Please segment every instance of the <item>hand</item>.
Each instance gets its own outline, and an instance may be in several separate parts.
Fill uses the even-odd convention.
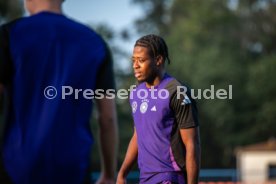
[[[126,178],[125,178],[119,173],[117,177],[117,179],[116,184],[127,184]]]
[[[101,176],[97,181],[96,184],[115,184],[115,183],[114,179],[112,179]]]

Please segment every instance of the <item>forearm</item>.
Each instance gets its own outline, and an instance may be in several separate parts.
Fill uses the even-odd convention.
[[[199,173],[200,169],[200,157],[201,153],[200,146],[199,144],[194,144],[192,145],[187,145],[186,148],[186,162],[187,180],[188,184],[198,184]]]
[[[117,152],[118,138],[116,118],[112,118],[101,116],[99,119],[100,130],[99,139],[100,143],[101,155],[102,169],[104,177],[109,178],[115,178]]]
[[[104,98],[97,101],[98,108],[99,114],[98,118],[99,126],[99,138],[101,154],[101,159],[102,177],[100,177],[104,180],[108,180],[115,179],[116,162],[117,154],[118,137],[117,132],[117,123],[116,110],[115,101],[112,99],[108,99]]]
[[[135,163],[137,159],[138,155],[138,149],[136,135],[134,135],[131,140],[128,147],[124,161],[120,169],[118,176],[125,178]]]
[[[187,180],[187,184],[197,184],[198,182],[200,166],[201,159],[200,161],[201,156],[200,137],[199,129],[198,127],[194,127],[196,128],[182,129],[180,130],[181,136],[186,149],[186,162]]]

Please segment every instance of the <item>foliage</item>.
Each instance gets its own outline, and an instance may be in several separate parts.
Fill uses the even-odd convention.
[[[197,100],[200,114],[202,148],[203,152],[202,167],[235,167],[234,151],[237,146],[263,141],[276,136],[273,126],[276,112],[276,102],[275,98],[276,84],[272,81],[275,74],[276,22],[276,2],[267,0],[261,1],[257,0],[237,1],[236,6],[231,6],[231,1],[223,0],[209,0],[205,1],[195,0],[173,0],[171,6],[161,8],[159,13],[168,15],[170,21],[160,25],[161,18],[150,15],[159,10],[153,8],[149,10],[146,6],[157,7],[162,2],[165,7],[165,0],[158,2],[154,1],[134,0],[145,7],[146,16],[142,19],[143,24],[151,24],[160,31],[154,31],[164,37],[168,43],[172,62],[168,67],[170,73],[194,89],[209,89],[211,84],[217,89],[228,89],[229,84],[233,86],[233,99],[227,100],[206,100],[202,99]],[[142,30],[138,27],[140,33],[149,34],[148,29]],[[168,8],[170,13],[166,14],[163,10]]]
[[[0,0],[0,23],[6,22],[7,21],[12,20],[21,16],[23,12],[23,8],[22,1],[18,0]]]
[[[163,36],[168,43],[172,64],[167,67],[169,72],[178,79],[197,91],[197,89],[208,89],[213,84],[216,90],[220,88],[227,89],[229,85],[233,85],[233,98],[228,100],[207,100],[201,99],[197,100],[200,118],[202,147],[202,167],[235,167],[235,156],[234,151],[236,147],[266,140],[276,135],[275,129],[276,109],[276,85],[274,81],[276,70],[276,0],[245,0],[241,1],[223,0],[131,0],[144,9],[144,13],[136,22],[137,31],[139,35],[153,33]],[[113,53],[117,87],[127,89],[135,82],[130,69],[126,72],[119,67],[121,60],[129,57],[117,43],[129,39],[132,35],[126,29],[119,32],[114,31],[109,25],[101,24],[93,27],[106,39]],[[119,131],[120,138],[119,153],[119,165],[121,164],[133,131],[133,126],[129,104],[127,100],[117,100]],[[23,13],[21,4],[16,0],[0,0],[0,23],[16,18]],[[99,170],[99,156],[96,149],[93,153],[93,160],[94,170]],[[92,129],[96,136],[97,125],[92,122]]]

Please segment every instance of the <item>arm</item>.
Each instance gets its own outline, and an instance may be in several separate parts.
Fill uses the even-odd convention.
[[[109,184],[114,183],[115,177],[116,164],[117,152],[118,139],[117,136],[117,126],[116,113],[115,100],[113,99],[109,99],[103,98],[105,99],[97,100],[97,105],[99,113],[99,120],[98,118],[99,126],[99,133],[101,156],[102,173],[100,178],[97,183],[100,184]]]
[[[197,109],[195,100],[191,98],[190,93],[190,89],[185,86],[186,90],[185,94],[180,95],[180,98],[178,98],[177,90],[175,90],[175,85],[172,88],[173,93],[171,99],[170,106],[174,112],[176,121],[178,125],[182,141],[185,147],[186,153],[184,158],[183,157],[186,168],[187,176],[187,184],[197,184],[198,182],[200,166],[201,149],[200,146],[199,122],[198,120]],[[176,85],[180,85],[178,82]]]
[[[136,161],[138,156],[138,151],[137,138],[136,131],[134,128],[134,132],[129,144],[124,161],[118,174],[117,181],[116,183],[119,184],[125,184],[126,182],[126,177],[132,167]]]
[[[187,180],[187,184],[197,184],[198,182],[200,166],[200,162],[201,152],[200,143],[199,128],[197,127],[193,128],[183,129],[180,130],[181,137],[186,149],[186,162]]]

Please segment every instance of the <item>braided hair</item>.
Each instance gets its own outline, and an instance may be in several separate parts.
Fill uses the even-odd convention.
[[[145,47],[149,50],[150,54],[153,58],[155,58],[160,55],[163,57],[164,61],[168,60],[168,64],[170,64],[169,54],[168,52],[168,48],[164,40],[164,39],[159,36],[152,34],[150,34],[142,37],[136,41],[135,46],[135,47],[138,46]]]

